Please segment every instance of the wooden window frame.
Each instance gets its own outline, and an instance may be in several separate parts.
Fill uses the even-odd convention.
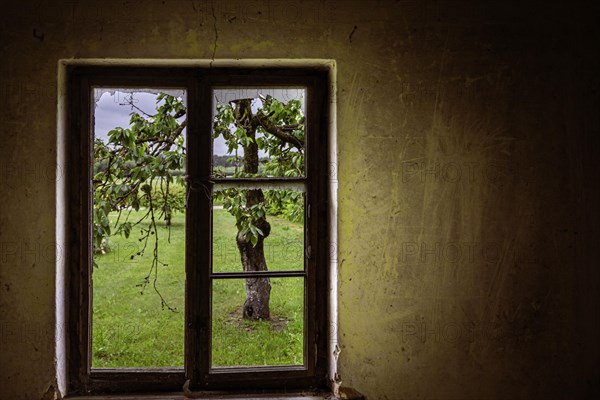
[[[325,389],[327,385],[329,300],[328,294],[330,257],[329,216],[330,197],[328,174],[330,164],[328,147],[329,81],[327,69],[315,67],[243,68],[221,67],[139,67],[73,66],[68,68],[68,111],[70,175],[68,185],[69,214],[68,337],[68,394],[181,391],[186,380],[190,390],[254,391],[258,390],[283,391],[298,389]],[[185,363],[184,368],[151,368],[91,369],[91,290],[92,252],[91,229],[92,223],[91,158],[93,111],[92,93],[94,87],[153,88],[184,88],[187,93],[188,116],[187,137],[189,191],[186,218]],[[300,276],[305,278],[304,366],[210,368],[210,336],[211,306],[209,293],[213,279],[244,278],[246,273],[213,273],[211,250],[211,201],[202,190],[192,190],[195,184],[211,189],[222,181],[211,177],[212,153],[212,90],[217,88],[286,87],[306,88],[306,133],[305,178],[227,179],[227,182],[284,184],[303,182],[305,188],[305,271],[268,271],[263,274],[270,277],[285,277]]]

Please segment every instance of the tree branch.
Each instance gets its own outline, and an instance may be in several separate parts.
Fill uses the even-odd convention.
[[[263,128],[269,133],[283,141],[294,146],[295,147],[300,150],[304,150],[304,143],[296,137],[285,131],[279,126],[273,124],[269,121],[268,117],[261,115],[255,115],[254,117]]]
[[[132,108],[134,108],[149,118],[154,118],[155,116],[156,115],[152,115],[146,112],[134,104],[131,98],[127,100],[126,99],[127,103],[126,104],[124,103],[120,103],[120,105],[124,105],[129,104]]]
[[[139,144],[146,142],[158,143],[163,144],[174,144],[175,139],[181,134],[183,130],[187,125],[187,118],[167,137],[169,138],[161,140],[153,137],[142,139],[137,139],[134,143]]]

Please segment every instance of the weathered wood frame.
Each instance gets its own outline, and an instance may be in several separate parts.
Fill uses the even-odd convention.
[[[330,263],[329,213],[328,90],[328,70],[318,68],[286,68],[112,67],[77,66],[68,69],[69,167],[69,265],[68,288],[69,318],[68,347],[69,394],[180,391],[187,380],[191,390],[288,390],[326,387],[328,354],[328,270]],[[91,170],[92,94],[94,87],[153,88],[184,88],[187,93],[188,115],[187,140],[189,185],[202,185],[210,190],[217,189],[225,180],[211,178],[212,148],[212,89],[219,88],[275,87],[305,87],[307,95],[305,178],[226,179],[227,183],[280,186],[303,183],[305,187],[305,251],[305,269],[300,271],[264,271],[260,276],[277,277],[303,277],[305,282],[304,366],[217,368],[210,367],[210,334],[212,281],[216,279],[246,278],[254,272],[213,273],[211,249],[212,205],[204,190],[189,190],[186,220],[185,367],[177,369],[90,369],[91,336],[92,206]]]

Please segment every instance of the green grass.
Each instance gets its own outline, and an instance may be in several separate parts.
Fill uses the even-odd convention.
[[[277,278],[271,280],[271,297],[270,301],[271,321],[246,321],[241,318],[241,306],[245,298],[244,280],[220,280],[213,283],[213,315],[212,366],[287,365],[295,365],[302,364],[303,320],[303,278]]]
[[[178,312],[173,312],[161,307],[160,297],[153,291],[154,274],[143,294],[141,285],[150,268],[152,255],[152,241],[144,256],[130,257],[141,249],[139,230],[133,229],[129,239],[119,236],[110,237],[110,253],[94,256],[98,266],[93,272],[92,363],[93,368],[112,367],[182,367],[184,359],[184,337],[185,243],[184,214],[174,214],[168,243],[168,228],[162,224],[158,230],[160,260],[168,266],[159,265],[156,285],[166,302]],[[303,278],[279,278],[271,280],[271,321],[247,321],[242,319],[242,308],[245,297],[244,279],[213,281],[212,366],[291,365],[303,364]],[[303,268],[303,237],[302,226],[277,217],[268,217],[272,227],[271,235],[265,240],[265,255],[270,270]],[[213,218],[214,236],[214,267],[216,271],[241,271],[241,265],[235,241],[235,220],[225,210],[215,210]]]
[[[233,166],[226,166],[228,167],[221,166],[217,166],[213,168],[213,172],[218,173],[224,174],[227,176],[231,176],[236,172],[236,168]],[[242,167],[241,166],[237,168],[237,171],[241,171]]]
[[[237,168],[237,170],[235,166],[216,166],[214,167],[213,168],[213,173],[216,174],[223,174],[227,177],[231,177],[237,172],[241,172],[243,169],[242,165]],[[264,173],[264,166],[261,162],[259,165],[259,173]]]
[[[269,270],[300,270],[304,268],[304,261],[303,230],[301,224],[292,223],[284,219],[270,216],[268,220],[271,226],[271,233],[264,243],[265,257]],[[215,210],[213,217],[213,267],[215,272],[237,272],[242,270],[239,252],[235,240],[237,232],[234,219],[229,213],[222,210]]]

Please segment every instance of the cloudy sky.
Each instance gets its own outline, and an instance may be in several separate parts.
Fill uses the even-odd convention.
[[[111,91],[108,89],[95,89],[96,106],[95,111],[95,136],[103,139],[107,139],[107,132],[117,127],[121,127],[125,128],[129,126],[130,113],[135,110],[126,102],[130,97],[136,106],[153,115],[155,108],[155,104],[156,94],[140,92],[132,93],[126,93],[118,91]]]

